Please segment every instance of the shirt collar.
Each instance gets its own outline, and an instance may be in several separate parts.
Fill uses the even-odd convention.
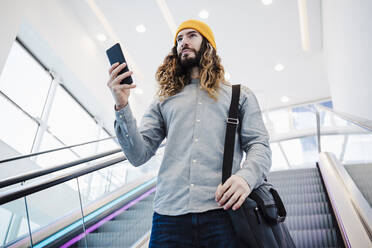
[[[190,84],[193,84],[200,83],[200,79],[196,78],[197,79],[191,79]]]

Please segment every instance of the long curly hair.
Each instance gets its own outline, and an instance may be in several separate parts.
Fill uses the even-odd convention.
[[[182,68],[178,57],[176,44],[165,58],[161,66],[157,70],[155,77],[159,85],[159,88],[157,94],[160,100],[162,101],[180,92],[190,81],[190,73]],[[231,85],[224,79],[224,67],[222,66],[220,57],[216,53],[216,51],[208,41],[203,36],[203,39],[200,50],[201,57],[199,65],[200,72],[199,75],[201,88],[205,90],[211,98],[217,101],[218,89],[221,82],[227,85]]]

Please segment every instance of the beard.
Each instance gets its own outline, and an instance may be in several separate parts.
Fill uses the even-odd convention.
[[[200,66],[200,62],[202,54],[201,49],[197,52],[193,49],[189,49],[194,53],[195,56],[193,57],[189,56],[192,54],[187,54],[186,56],[182,56],[182,54],[178,57],[178,61],[181,67],[182,71],[186,72],[190,69],[196,66]]]

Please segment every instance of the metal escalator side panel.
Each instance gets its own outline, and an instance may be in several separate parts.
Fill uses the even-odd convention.
[[[334,170],[330,153],[321,153],[318,165],[319,170],[324,183],[325,188],[331,204],[332,209],[334,214],[343,240],[346,247],[372,247],[372,243],[369,236],[364,227],[359,215],[354,207],[350,196],[343,183],[340,181],[336,171]]]

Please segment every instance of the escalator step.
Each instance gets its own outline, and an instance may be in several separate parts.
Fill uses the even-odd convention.
[[[278,186],[295,185],[303,185],[318,184],[322,184],[322,182],[320,178],[318,177],[312,177],[308,178],[304,178],[300,179],[296,178],[291,178],[276,180],[270,180],[270,184],[271,182],[274,186]]]
[[[306,230],[325,229],[330,229],[334,228],[335,223],[333,222],[332,215],[330,214],[321,214],[319,215],[315,215],[293,216],[288,216],[285,221],[286,224],[290,230]]]
[[[280,195],[287,194],[300,194],[319,193],[323,193],[324,191],[323,186],[319,184],[320,185],[300,185],[294,186],[296,185],[291,186],[287,186],[277,187],[277,190]]]
[[[326,202],[315,202],[317,203],[297,204],[288,204],[285,206],[287,211],[288,216],[311,215],[329,214],[331,213],[328,205]]]
[[[281,197],[286,207],[287,204],[302,204],[307,203],[324,202],[327,200],[326,195],[325,193],[309,193],[305,195],[303,194],[281,194]]]
[[[118,232],[125,233],[126,230],[139,227],[144,227],[150,229],[151,227],[152,222],[151,218],[141,218],[141,219],[121,220],[117,220],[111,221],[106,224],[99,227],[97,231],[100,232]]]
[[[327,247],[341,247],[341,246],[338,242],[336,231],[331,229],[318,229],[320,230],[290,231],[290,232],[293,239],[296,245],[296,247],[306,248]]]
[[[304,177],[314,177],[319,176],[319,172],[317,168],[310,168],[308,169],[290,170],[282,171],[278,171],[270,172],[268,176],[268,178],[276,178],[276,177],[280,178],[287,177],[285,178],[299,177],[303,178]]]
[[[152,218],[153,212],[152,206],[147,206],[147,208],[143,208],[139,209],[140,208],[133,209],[129,209],[124,212],[121,214],[115,217],[115,220],[131,220],[140,218],[144,218],[144,217],[148,218]]]
[[[153,204],[154,194],[151,195],[135,204],[122,213],[100,227],[94,232],[87,235],[87,247],[129,247],[133,244],[149,230],[151,229],[153,212],[152,208]],[[85,240],[81,240],[73,247],[85,247]]]
[[[107,247],[118,246],[125,247],[129,247],[137,241],[141,236],[145,234],[148,230],[141,230],[138,227],[127,230],[126,233],[114,232],[104,232],[90,233],[87,237],[87,246],[89,247],[94,246]],[[84,241],[80,240],[79,245],[85,244],[84,243]],[[140,237],[138,234],[141,233]]]

